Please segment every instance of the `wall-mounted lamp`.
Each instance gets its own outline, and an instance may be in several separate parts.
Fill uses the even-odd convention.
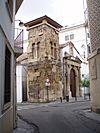
[[[19,25],[20,27],[24,26],[24,23],[20,20],[16,20],[14,21],[19,21]]]

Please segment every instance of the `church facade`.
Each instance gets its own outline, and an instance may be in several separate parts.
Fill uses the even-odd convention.
[[[64,99],[66,97],[70,98],[73,97],[75,98],[76,101],[77,99],[77,97],[82,96],[82,92],[80,84],[81,78],[81,71],[80,73],[81,65],[82,61],[77,57],[74,57],[73,55],[73,51],[71,46],[73,46],[72,41],[71,43],[70,41],[69,46],[71,49],[69,53],[65,52],[64,54],[63,61],[63,80],[64,86],[63,91],[63,95]]]

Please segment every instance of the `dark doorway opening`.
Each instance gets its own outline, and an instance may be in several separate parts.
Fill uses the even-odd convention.
[[[22,84],[22,101],[25,102],[27,101],[27,81],[23,81]]]
[[[71,69],[70,74],[70,87],[71,95],[72,97],[76,97],[76,81],[75,70],[73,69]]]

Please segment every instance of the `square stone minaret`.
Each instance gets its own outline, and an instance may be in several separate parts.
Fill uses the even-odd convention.
[[[59,87],[59,82],[61,78],[61,71],[60,52],[59,41],[58,32],[58,28],[61,28],[62,26],[47,16],[43,16],[27,23],[24,25],[27,27],[29,44],[28,49],[28,64],[27,83],[27,89],[28,101],[35,102],[46,102],[55,100],[60,97],[61,93],[62,93]]]

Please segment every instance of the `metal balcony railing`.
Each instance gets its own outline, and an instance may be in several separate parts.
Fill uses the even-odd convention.
[[[16,48],[23,49],[23,30],[20,30],[18,34],[18,30],[20,29],[14,29],[17,30],[17,36],[14,41],[14,47]]]

